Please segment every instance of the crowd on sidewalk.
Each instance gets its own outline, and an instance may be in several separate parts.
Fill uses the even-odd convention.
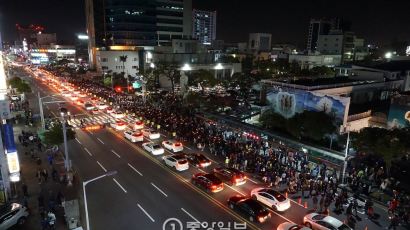
[[[348,220],[353,210],[357,210],[357,200],[353,199],[348,202],[348,195],[346,189],[338,190],[341,180],[340,174],[323,163],[315,164],[309,161],[309,157],[302,151],[290,149],[285,146],[272,141],[267,141],[255,136],[251,138],[243,135],[243,131],[230,128],[196,116],[182,107],[182,98],[172,94],[164,94],[156,98],[155,103],[144,103],[140,97],[118,93],[89,81],[72,80],[72,82],[91,93],[104,98],[118,106],[123,110],[150,121],[150,124],[160,125],[162,129],[183,140],[196,144],[199,149],[205,149],[224,160],[227,166],[242,170],[257,175],[270,186],[277,188],[286,185],[288,193],[301,192],[302,197],[313,197],[314,203],[318,204],[317,212],[327,211],[333,201],[338,212],[343,210],[343,204],[350,203],[345,210]],[[346,175],[348,187],[352,190],[356,198],[359,194],[366,193],[374,187],[380,187],[385,190],[389,189],[395,191],[392,200],[388,203],[393,227],[398,219],[402,222],[408,222],[409,216],[409,197],[396,190],[394,184],[389,183],[389,179],[382,165],[378,165],[363,165],[359,168],[348,167]],[[367,199],[365,210],[371,219],[373,216],[372,200]],[[365,181],[371,185],[366,187]]]

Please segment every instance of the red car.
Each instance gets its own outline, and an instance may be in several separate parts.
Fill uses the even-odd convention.
[[[192,183],[197,186],[202,188],[208,192],[211,193],[215,193],[223,190],[224,186],[223,182],[217,177],[214,174],[210,173],[196,173],[198,174],[194,174],[192,178]]]

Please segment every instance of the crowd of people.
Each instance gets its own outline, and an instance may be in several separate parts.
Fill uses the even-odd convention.
[[[165,93],[151,95],[151,103],[146,103],[139,97],[116,92],[88,80],[71,80],[75,84],[88,91],[111,102],[120,109],[148,121],[152,128],[160,128],[177,139],[195,144],[199,149],[208,151],[221,159],[227,167],[232,167],[256,175],[269,186],[279,189],[283,189],[292,194],[299,194],[304,198],[312,197],[315,210],[319,212],[327,212],[333,201],[337,212],[345,211],[348,221],[354,210],[357,216],[358,204],[357,199],[360,193],[369,194],[374,188],[379,186],[385,190],[395,187],[387,183],[389,179],[382,165],[377,165],[358,168],[348,167],[346,175],[347,186],[341,187],[340,169],[331,168],[323,162],[313,163],[307,154],[302,151],[291,149],[277,142],[265,140],[256,135],[247,135],[241,130],[219,124],[193,113],[182,106],[183,100],[180,96]],[[409,211],[409,197],[396,191],[390,202],[389,210],[392,216],[392,222],[400,217],[402,221],[408,221]],[[373,205],[371,199],[367,198],[363,208],[370,218],[374,218]],[[351,189],[354,194],[354,199],[348,199],[347,187]],[[343,204],[348,204],[345,210]],[[396,204],[393,208],[391,204]],[[366,181],[370,181],[370,185]]]

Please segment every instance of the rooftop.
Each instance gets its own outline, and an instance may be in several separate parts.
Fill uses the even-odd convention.
[[[410,70],[410,61],[406,60],[402,60],[398,61],[392,61],[380,63],[377,63],[372,65],[362,66],[365,67],[372,68],[381,70],[390,71],[405,71]]]

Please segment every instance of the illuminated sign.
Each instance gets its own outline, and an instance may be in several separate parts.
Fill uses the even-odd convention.
[[[6,154],[7,158],[8,166],[10,174],[16,173],[20,172],[20,168],[18,156],[17,152],[11,152]]]

